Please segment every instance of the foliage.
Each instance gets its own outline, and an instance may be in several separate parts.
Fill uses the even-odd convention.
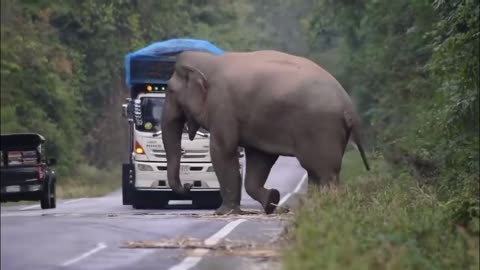
[[[388,166],[380,155],[373,161],[372,172],[361,171],[362,163],[356,152],[349,152],[344,159],[347,166],[343,174],[346,184],[337,189],[325,190],[309,190],[309,194],[295,214],[295,219],[292,230],[287,234],[291,244],[284,252],[283,261],[286,269],[426,269],[477,269],[480,265],[479,252],[478,221],[476,225],[477,234],[455,224],[443,209],[449,207],[443,201],[438,199],[431,189],[419,186],[410,176],[404,173],[393,177]],[[355,175],[349,179],[348,175]]]
[[[49,152],[54,156],[65,156],[70,158],[62,160],[63,168],[69,167],[79,160],[79,134],[77,129],[80,123],[76,120],[77,109],[81,103],[81,98],[76,95],[78,79],[73,73],[76,66],[75,55],[60,43],[55,33],[49,31],[48,16],[48,9],[38,15],[27,9],[21,9],[11,1],[2,1],[1,54],[1,116],[2,132],[23,132],[32,131],[39,132],[47,137],[49,141],[55,141],[55,144],[48,144]]]
[[[76,167],[73,176],[66,176],[61,179],[61,184],[57,186],[57,197],[62,199],[71,198],[78,198],[103,196],[119,188],[120,183],[118,179],[121,179],[121,170],[115,170],[110,171],[102,170],[92,166],[83,165]]]
[[[261,19],[255,19],[255,1],[240,2],[236,1],[156,1],[152,0],[138,1],[133,0],[111,1],[57,1],[25,0],[21,1],[5,0],[2,4],[1,45],[1,123],[2,133],[27,131],[40,132],[48,138],[50,155],[58,158],[60,174],[71,175],[76,164],[85,163],[102,168],[114,168],[119,171],[119,163],[127,159],[127,148],[117,145],[127,145],[126,123],[121,117],[120,106],[127,94],[124,82],[124,58],[127,53],[156,41],[179,37],[189,37],[209,39],[227,50],[243,50],[260,47],[269,40],[267,31],[258,31],[258,25],[266,25]]]
[[[114,186],[100,179],[118,179],[118,174],[109,174],[97,168],[108,168],[120,172],[120,164],[127,156],[127,139],[126,124],[120,113],[120,106],[127,94],[124,82],[124,54],[156,41],[177,37],[207,38],[227,50],[279,49],[307,56],[331,71],[354,98],[366,124],[372,150],[381,152],[389,164],[389,175],[379,168],[371,178],[355,178],[360,172],[348,172],[346,179],[358,179],[337,192],[311,195],[299,213],[294,245],[286,261],[287,266],[299,265],[331,268],[407,268],[416,269],[478,266],[478,246],[470,240],[478,239],[480,207],[479,198],[479,94],[480,90],[479,45],[479,4],[477,0],[429,1],[328,0],[280,1],[187,0],[169,1],[142,0],[92,1],[1,0],[1,133],[26,131],[43,133],[49,141],[48,152],[59,159],[59,172],[66,186],[76,184],[74,189],[60,188],[60,195],[69,196],[103,193]]]
[[[383,152],[388,161],[401,167],[407,167],[420,183],[433,185],[440,199],[448,204],[448,213],[462,225],[474,223],[480,215],[479,191],[479,161],[480,157],[479,124],[479,97],[480,93],[479,72],[479,2],[474,0],[438,1],[378,1],[374,0],[344,1],[317,0],[315,9],[306,21],[311,47],[316,50],[326,37],[334,37],[340,50],[339,62],[342,67],[336,74],[342,83],[354,97],[366,123],[370,125],[371,142],[375,148]]]

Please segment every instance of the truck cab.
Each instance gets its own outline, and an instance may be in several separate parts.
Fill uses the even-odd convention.
[[[200,129],[194,141],[189,140],[186,126],[181,140],[182,154],[180,165],[180,178],[182,185],[188,183],[192,185],[192,189],[188,194],[182,195],[176,193],[168,186],[167,171],[167,161],[162,139],[161,121],[168,80],[173,73],[176,54],[187,49],[212,48],[210,43],[199,43],[195,40],[176,39],[154,44],[128,55],[126,61],[127,81],[131,95],[123,106],[123,116],[128,120],[129,140],[129,162],[123,165],[122,177],[123,205],[131,205],[135,208],[162,207],[166,206],[170,200],[192,200],[194,206],[201,208],[218,208],[222,202],[219,183],[212,164],[210,154],[210,137],[208,131]]]

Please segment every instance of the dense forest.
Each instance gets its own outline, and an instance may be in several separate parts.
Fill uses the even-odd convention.
[[[474,0],[456,1],[410,1],[406,0],[392,1],[325,1],[316,1],[314,9],[306,23],[312,49],[330,39],[330,45],[338,48],[340,72],[336,74],[342,83],[354,97],[365,123],[370,125],[369,134],[371,141],[389,162],[409,170],[421,183],[434,185],[444,199],[448,200],[456,218],[465,222],[473,217],[478,229],[479,203],[479,123],[479,96],[480,86],[479,51],[480,45],[479,2]]]
[[[119,163],[126,159],[126,140],[125,122],[121,117],[120,106],[127,94],[124,81],[124,54],[157,41],[179,37],[205,38],[228,50],[242,51],[268,48],[282,50],[311,58],[334,74],[353,97],[362,116],[365,135],[370,151],[382,155],[395,169],[408,171],[420,184],[431,186],[448,205],[452,218],[466,227],[474,222],[478,234],[479,200],[479,93],[480,89],[479,50],[479,0],[427,1],[398,0],[394,1],[360,0],[354,1],[339,0],[271,1],[198,0],[161,1],[143,0],[92,1],[1,0],[1,132],[35,131],[44,134],[50,142],[50,154],[59,158],[61,174],[74,174],[72,169],[79,163],[106,169],[120,170]]]
[[[404,0],[388,1],[366,0],[243,1],[225,0],[184,0],[172,1],[138,0],[92,1],[1,0],[1,133],[29,131],[43,133],[49,141],[49,154],[59,159],[58,169],[61,175],[76,177],[80,164],[103,172],[120,171],[120,163],[127,159],[127,136],[125,120],[121,116],[120,106],[127,95],[124,72],[124,58],[127,53],[156,41],[180,37],[207,39],[226,50],[241,51],[260,49],[276,49],[308,57],[330,71],[353,97],[361,117],[370,157],[385,160],[389,165],[387,173],[394,179],[408,173],[422,192],[434,195],[442,212],[442,218],[431,222],[459,225],[477,238],[480,230],[479,177],[480,117],[479,112],[480,72],[479,66],[480,12],[478,0]]]
[[[275,29],[275,14],[261,16],[268,10],[275,10],[280,8],[269,1],[169,1],[85,1],[1,0],[1,127],[3,132],[35,131],[45,135],[49,141],[50,155],[59,157],[59,169],[64,174],[70,173],[75,164],[84,163],[103,168],[114,167],[127,158],[126,148],[117,145],[127,145],[125,123],[121,116],[120,106],[127,94],[124,81],[124,58],[127,53],[145,46],[153,42],[178,37],[190,37],[208,39],[226,50],[244,50],[260,48],[290,46],[287,37],[281,35],[292,31]],[[293,16],[291,27],[301,28]],[[281,6],[279,11],[287,14],[288,6]],[[300,31],[295,38],[300,40],[303,36]]]

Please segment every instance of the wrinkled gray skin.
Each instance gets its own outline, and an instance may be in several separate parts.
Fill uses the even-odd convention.
[[[338,184],[343,154],[350,137],[357,146],[367,169],[369,169],[358,134],[358,119],[349,96],[337,81],[326,71],[311,61],[307,59],[275,51],[257,51],[244,53],[228,53],[218,56],[203,52],[183,52],[178,57],[174,73],[169,81],[162,120],[163,140],[167,155],[169,184],[175,192],[182,194],[187,193],[192,186],[181,186],[179,178],[180,149],[182,128],[187,122],[190,140],[194,139],[197,130],[202,127],[210,131],[212,163],[220,184],[223,203],[215,214],[240,213],[241,180],[237,150],[238,146],[245,147],[246,163],[245,186],[247,193],[261,204],[267,214],[272,213],[281,198],[277,189],[264,189],[264,184],[273,165],[279,156],[295,156],[308,173],[309,184],[323,185]]]

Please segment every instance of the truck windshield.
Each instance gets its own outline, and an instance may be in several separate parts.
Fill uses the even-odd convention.
[[[156,132],[161,130],[161,121],[163,108],[165,100],[164,97],[142,97],[141,100],[141,109],[142,121],[140,125],[136,125],[136,129],[140,131],[147,132]]]

